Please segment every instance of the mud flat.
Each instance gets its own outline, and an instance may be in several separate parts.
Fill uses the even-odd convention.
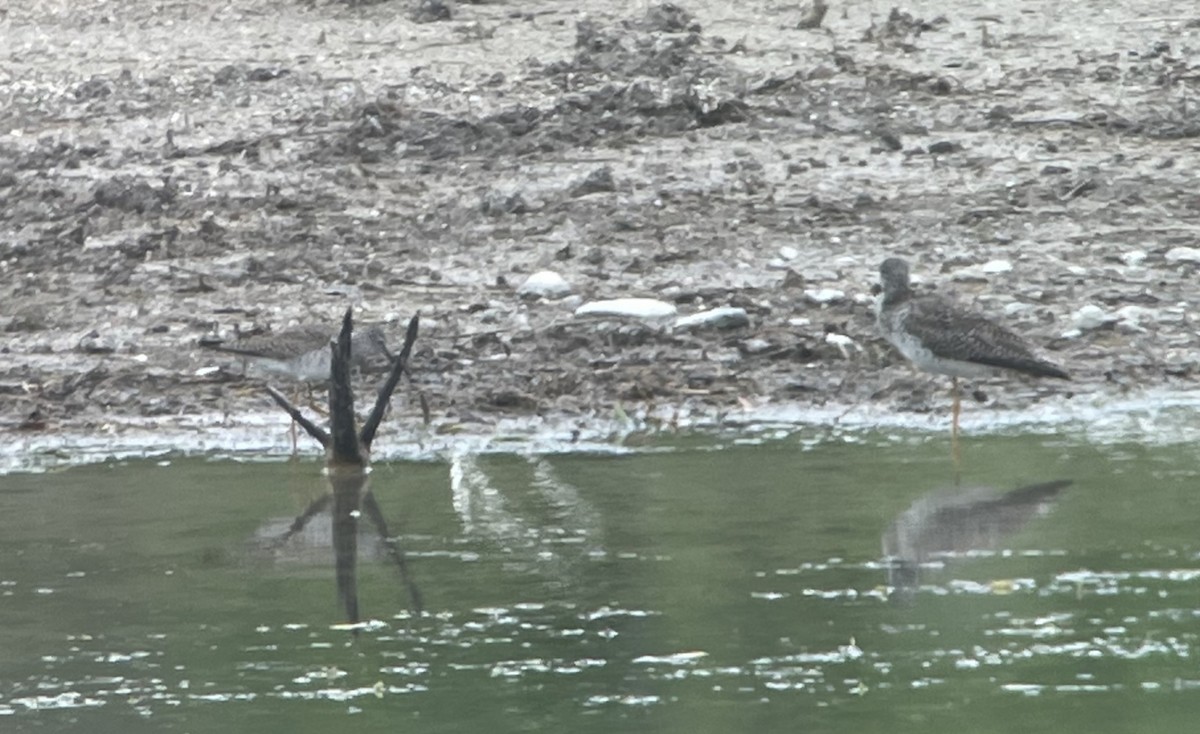
[[[1072,383],[981,382],[966,413],[978,426],[1092,420],[1195,403],[1200,337],[1193,317],[1200,297],[1200,203],[1193,173],[1200,168],[1200,12],[1181,15],[1176,3],[862,4],[830,8],[820,28],[802,29],[799,5],[757,2],[680,4],[553,2],[458,3],[445,19],[436,4],[117,2],[24,2],[0,12],[0,430],[10,436],[10,452],[140,446],[143,451],[277,449],[286,438],[260,382],[196,345],[203,336],[335,321],[348,302],[362,321],[386,321],[396,342],[409,315],[420,311],[424,328],[413,362],[415,385],[428,403],[432,444],[455,437],[542,436],[554,441],[604,440],[631,425],[648,430],[786,423],[935,427],[948,409],[943,382],[914,374],[873,332],[871,301],[877,263],[895,253],[912,259],[915,274],[999,317],[1073,372]],[[657,299],[686,317],[717,306],[741,309],[746,318],[678,329],[669,319],[577,318],[574,310],[590,301],[633,297]],[[545,295],[525,282],[543,270],[562,276]],[[417,400],[397,401],[398,419],[422,424]]]

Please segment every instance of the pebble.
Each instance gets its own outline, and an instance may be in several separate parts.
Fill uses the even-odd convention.
[[[831,333],[827,333],[825,337],[825,342],[838,348],[844,359],[849,359],[851,350],[860,350],[859,345],[850,337],[843,334]]]
[[[804,292],[806,299],[815,304],[822,305],[832,304],[840,301],[845,298],[845,294],[842,290],[830,288],[824,288],[820,289],[806,289]]]
[[[1122,262],[1128,266],[1137,266],[1143,263],[1147,257],[1147,253],[1143,250],[1138,249],[1128,252],[1121,256]]]
[[[675,316],[677,312],[676,305],[655,299],[647,298],[617,298],[586,303],[577,308],[573,314],[577,317],[595,316],[600,317],[622,317],[649,320],[661,319]]]
[[[1099,328],[1107,323],[1111,322],[1115,319],[1106,313],[1102,308],[1093,304],[1089,304],[1080,308],[1072,314],[1071,319],[1073,326],[1080,331],[1087,331]]]
[[[780,257],[786,260],[793,260],[799,256],[799,250],[793,247],[784,245],[780,247],[778,252],[779,252]]]
[[[735,307],[718,307],[687,316],[678,317],[674,325],[677,330],[687,330],[699,328],[731,329],[746,326],[750,323],[748,315],[744,309]]]
[[[553,271],[546,270],[533,273],[517,288],[517,294],[521,296],[554,298],[564,296],[571,292],[571,287],[564,277]]]
[[[1131,331],[1142,332],[1147,331],[1141,324],[1143,320],[1154,322],[1160,321],[1159,313],[1155,310],[1136,305],[1127,305],[1117,310],[1113,315],[1119,326]]]
[[[1180,262],[1190,262],[1195,263],[1200,262],[1200,248],[1186,247],[1180,247],[1171,248],[1165,255],[1166,261],[1171,263]]]
[[[770,341],[760,338],[754,338],[745,341],[740,345],[742,350],[749,355],[754,355],[764,353],[775,347]]]
[[[988,276],[996,275],[1013,271],[1013,266],[1011,262],[1007,260],[998,259],[989,261],[977,266],[964,267],[954,273],[953,279],[958,281],[975,280],[987,280]]]

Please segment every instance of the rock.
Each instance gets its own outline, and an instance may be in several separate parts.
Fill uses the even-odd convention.
[[[1125,330],[1135,332],[1146,332],[1146,328],[1142,326],[1142,321],[1157,322],[1161,319],[1157,310],[1135,305],[1127,305],[1117,310],[1113,315],[1119,327]]]
[[[110,340],[101,336],[97,331],[93,330],[82,336],[77,344],[76,350],[88,354],[109,354],[116,351],[116,345]]]
[[[755,355],[767,352],[774,348],[774,344],[765,339],[759,338],[753,338],[743,342],[738,346],[742,352],[747,355]]]
[[[793,260],[799,256],[799,250],[793,247],[784,245],[779,248],[779,256],[785,260]]]
[[[688,330],[704,328],[727,329],[737,328],[749,325],[749,318],[747,313],[744,309],[735,307],[720,307],[677,318],[673,327],[678,330]]]
[[[805,298],[812,303],[819,305],[826,305],[838,302],[845,298],[845,294],[842,290],[830,288],[824,288],[820,289],[806,289],[804,292]]]
[[[1102,308],[1093,304],[1089,304],[1080,308],[1072,314],[1071,319],[1073,326],[1082,332],[1097,329],[1115,320],[1112,316],[1108,315]]]
[[[533,273],[517,288],[517,294],[524,297],[537,297],[556,298],[568,295],[572,290],[570,284],[558,273],[546,270]]]
[[[585,196],[592,193],[607,192],[612,192],[616,190],[616,186],[611,167],[605,166],[594,170],[583,179],[574,184],[570,190],[570,195],[574,197]]]
[[[839,351],[844,359],[849,359],[851,350],[860,350],[859,346],[850,336],[830,332],[825,335],[825,342],[838,348]]]
[[[416,23],[429,23],[451,19],[453,14],[450,6],[443,0],[420,0],[412,9],[409,14],[410,19]]]
[[[1185,262],[1200,263],[1200,248],[1186,247],[1181,246],[1170,249],[1165,255],[1166,261],[1170,263]]]
[[[1121,259],[1124,264],[1131,267],[1140,265],[1147,259],[1147,253],[1143,250],[1137,249],[1121,255]]]
[[[676,315],[677,309],[675,305],[655,299],[647,298],[619,298],[586,303],[576,309],[574,315],[578,317],[617,317],[648,320],[655,320],[668,318]]]
[[[953,279],[957,281],[986,281],[991,276],[1009,272],[1013,270],[1013,265],[1009,260],[996,259],[984,263],[980,265],[962,268],[954,273]]]

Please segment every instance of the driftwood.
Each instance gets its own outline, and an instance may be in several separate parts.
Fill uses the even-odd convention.
[[[393,363],[387,379],[380,389],[374,406],[361,431],[355,429],[354,399],[350,378],[350,345],[353,328],[351,309],[347,309],[338,339],[331,344],[332,361],[329,397],[331,433],[307,419],[280,391],[269,385],[265,388],[277,404],[326,450],[328,466],[359,466],[365,468],[369,462],[369,450],[400,377],[408,368],[408,362],[419,329],[419,315],[413,317],[409,322],[403,347]]]
[[[330,492],[314,500],[292,523],[288,530],[276,542],[277,546],[287,542],[301,531],[315,517],[330,509],[338,596],[350,624],[357,625],[360,621],[357,587],[357,565],[359,521],[364,511],[408,593],[412,610],[419,614],[423,608],[420,590],[410,576],[402,549],[389,532],[381,510],[369,487],[369,466],[370,448],[401,376],[408,371],[408,362],[418,333],[419,317],[415,315],[409,322],[403,347],[393,362],[387,379],[379,389],[373,409],[360,430],[355,427],[354,397],[351,382],[350,357],[353,326],[352,313],[348,308],[337,340],[331,343],[332,357],[329,393],[330,431],[325,430],[310,420],[277,389],[268,386],[267,391],[278,405],[325,449]]]

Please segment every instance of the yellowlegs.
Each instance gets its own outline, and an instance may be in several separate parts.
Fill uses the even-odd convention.
[[[231,343],[201,343],[205,347],[246,358],[262,371],[285,376],[305,382],[321,382],[329,380],[331,360],[330,342],[335,335],[329,328],[322,326],[302,326],[278,332],[244,338]],[[387,367],[393,358],[387,347],[382,329],[378,326],[371,326],[353,334],[351,345],[351,365],[364,371],[373,366]]]
[[[880,267],[883,294],[878,303],[877,322],[880,333],[920,370],[951,376],[953,400],[952,446],[956,462],[958,458],[958,427],[961,408],[958,378],[984,377],[1003,370],[1039,377],[1069,379],[1068,373],[1056,365],[1035,355],[1020,336],[982,315],[936,296],[916,296],[910,288],[908,263],[898,258],[888,258]]]
[[[288,377],[309,384],[310,399],[312,383],[329,382],[331,374],[331,341],[336,334],[325,326],[301,326],[273,333],[242,338],[231,343],[201,342],[201,346],[241,357],[252,363],[261,371]],[[351,366],[365,372],[374,366],[389,367],[393,356],[387,347],[382,329],[375,324],[354,333],[351,342]],[[296,426],[293,420],[290,430],[294,455],[297,449],[295,430]]]

